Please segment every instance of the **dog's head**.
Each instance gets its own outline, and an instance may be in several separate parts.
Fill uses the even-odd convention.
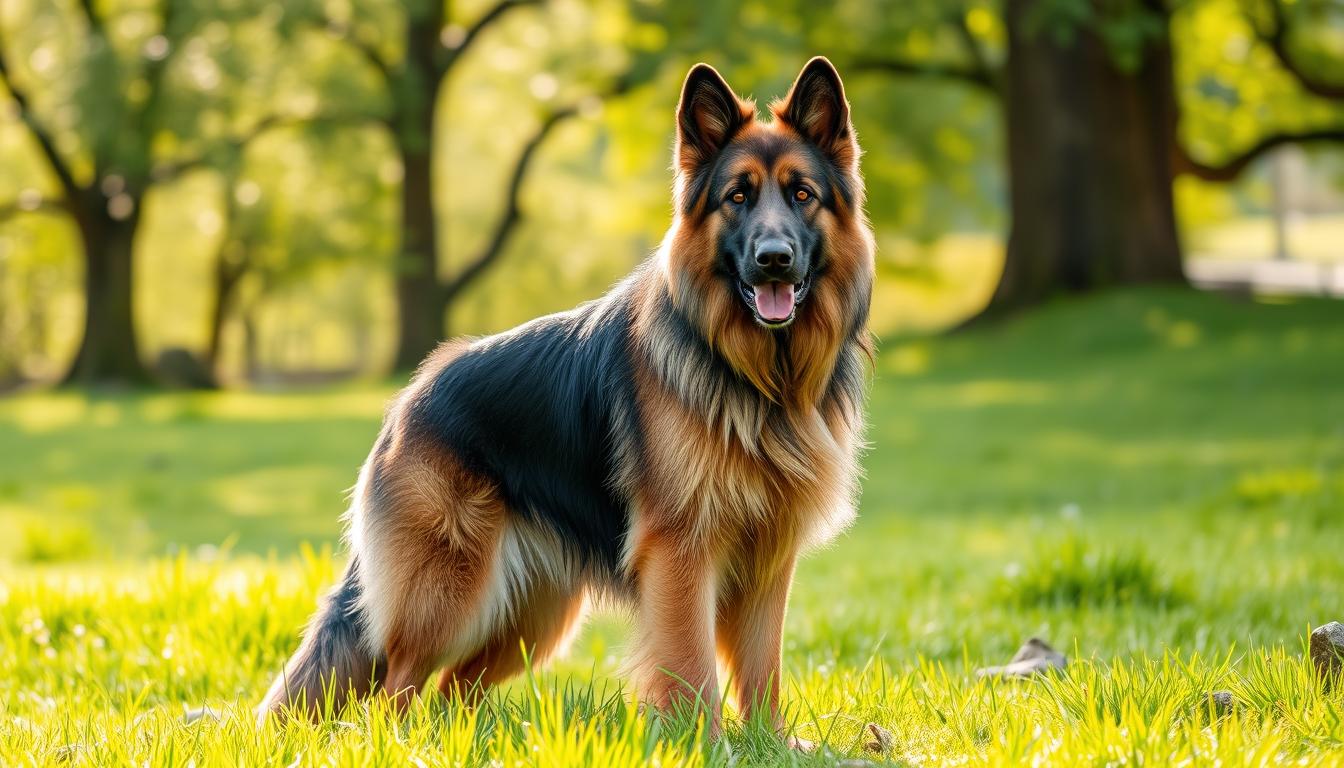
[[[808,62],[785,97],[771,104],[772,122],[758,121],[754,104],[739,99],[716,70],[700,63],[688,73],[678,106],[675,156],[677,221],[668,259],[675,292],[683,295],[693,284],[707,321],[721,326],[746,322],[767,333],[783,330],[806,317],[816,296],[826,291],[851,291],[856,274],[871,269],[871,241],[862,212],[863,185],[858,172],[858,149],[841,78],[828,60],[818,57]],[[739,318],[719,317],[724,297],[730,297]],[[718,291],[719,297],[704,297],[705,291]]]

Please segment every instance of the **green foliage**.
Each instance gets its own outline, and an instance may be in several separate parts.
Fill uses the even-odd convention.
[[[1039,42],[1060,45],[1071,45],[1078,35],[1096,34],[1103,40],[1114,63],[1121,71],[1136,72],[1150,54],[1154,46],[1163,44],[1168,36],[1166,9],[1136,0],[1097,3],[1092,0],[1045,0],[1031,5],[1026,15],[1025,26],[1029,33],[1040,37]]]
[[[1196,157],[1214,164],[1245,149],[1267,134],[1333,127],[1344,124],[1344,106],[1306,94],[1291,75],[1283,69],[1269,48],[1256,38],[1256,16],[1247,12],[1247,8],[1263,10],[1263,3],[1243,3],[1236,0],[1203,0],[1180,4],[1172,20],[1177,85],[1181,105],[1180,138]],[[1293,28],[1301,32],[1294,40],[1294,53],[1312,40],[1322,41],[1338,35],[1337,26],[1318,25],[1294,18]],[[1314,69],[1320,76],[1344,81],[1344,70],[1337,66]]]
[[[14,557],[18,562],[35,563],[86,560],[96,553],[91,527],[81,522],[52,522],[32,519],[23,522],[18,528],[19,543]]]

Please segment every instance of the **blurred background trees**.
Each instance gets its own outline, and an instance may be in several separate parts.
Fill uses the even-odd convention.
[[[681,76],[694,60],[710,60],[745,94],[763,100],[783,92],[806,57],[824,52],[845,74],[862,143],[882,261],[873,321],[880,332],[928,331],[1035,305],[1057,294],[1125,283],[1184,280],[1195,258],[1241,246],[1246,260],[1266,260],[1282,249],[1335,260],[1344,237],[1337,186],[1344,174],[1335,143],[1344,141],[1344,4],[1336,0],[937,0],[812,3],[531,0],[464,2],[369,0],[6,0],[0,14],[0,379],[213,385],[376,373],[413,366],[445,334],[489,332],[596,295],[655,247],[667,223],[672,110]],[[1315,216],[1285,225],[1284,200],[1293,196]],[[1307,163],[1283,152],[1300,145],[1314,152]]]
[[[196,170],[217,169],[260,134],[276,125],[312,116],[287,111],[313,99],[310,85],[295,78],[289,61],[315,52],[303,45],[284,10],[270,3],[217,3],[174,0],[158,4],[84,1],[77,3],[8,3],[0,43],[0,76],[9,92],[11,111],[42,160],[31,186],[17,188],[17,210],[48,208],[66,211],[78,234],[83,265],[83,330],[67,377],[80,382],[146,382],[149,378],[137,339],[136,255],[150,191]],[[322,73],[320,55],[304,65],[310,73]]]
[[[1250,0],[1244,3],[1062,0],[1007,0],[1000,5],[932,3],[925,16],[912,16],[898,32],[908,43],[905,50],[865,53],[858,58],[859,69],[902,76],[927,76],[959,81],[994,98],[1003,113],[1010,220],[1004,269],[989,306],[991,312],[1034,305],[1063,290],[1080,291],[1113,284],[1177,281],[1184,275],[1172,184],[1180,173],[1211,181],[1233,181],[1264,153],[1284,145],[1344,141],[1344,110],[1340,101],[1344,79],[1341,40],[1344,6],[1327,1]],[[1241,123],[1234,132],[1230,126],[1188,121],[1198,131],[1182,130],[1182,112],[1223,114]],[[920,57],[924,38],[951,40],[959,50],[949,58]],[[1201,62],[1177,76],[1176,60]],[[1273,56],[1280,71],[1268,71],[1265,60]],[[1178,18],[1184,27],[1173,37]]]

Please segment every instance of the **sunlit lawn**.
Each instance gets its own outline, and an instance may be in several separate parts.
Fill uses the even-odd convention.
[[[1300,657],[1307,628],[1344,617],[1344,304],[1256,305],[1174,291],[1126,293],[1054,306],[1006,326],[927,341],[887,340],[877,365],[861,522],[836,545],[804,563],[794,592],[786,653],[788,707],[800,735],[826,742],[825,752],[797,758],[759,728],[733,723],[726,747],[705,745],[686,725],[639,716],[617,689],[625,620],[608,614],[580,638],[568,660],[471,711],[431,702],[402,722],[381,711],[348,711],[322,725],[255,729],[249,710],[279,665],[340,558],[297,555],[299,542],[333,543],[344,493],[372,439],[390,386],[308,394],[29,395],[0,405],[0,541],[8,564],[0,572],[0,762],[7,764],[430,764],[776,764],[784,761],[1009,764],[1344,763],[1344,691],[1326,692]],[[978,681],[974,668],[1002,662],[1033,633],[1068,651],[1073,664],[1061,678],[1013,685]],[[863,750],[865,723],[879,723],[896,737],[885,757]],[[1214,720],[1205,699],[1215,690],[1231,690],[1237,709]],[[187,722],[182,712],[203,704],[220,715]]]

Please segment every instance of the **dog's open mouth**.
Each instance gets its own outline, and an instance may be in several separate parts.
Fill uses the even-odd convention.
[[[794,320],[798,306],[806,294],[810,284],[810,276],[797,283],[769,282],[753,285],[739,279],[738,288],[741,296],[753,313],[755,320],[760,324],[769,328],[782,328],[787,326]]]

